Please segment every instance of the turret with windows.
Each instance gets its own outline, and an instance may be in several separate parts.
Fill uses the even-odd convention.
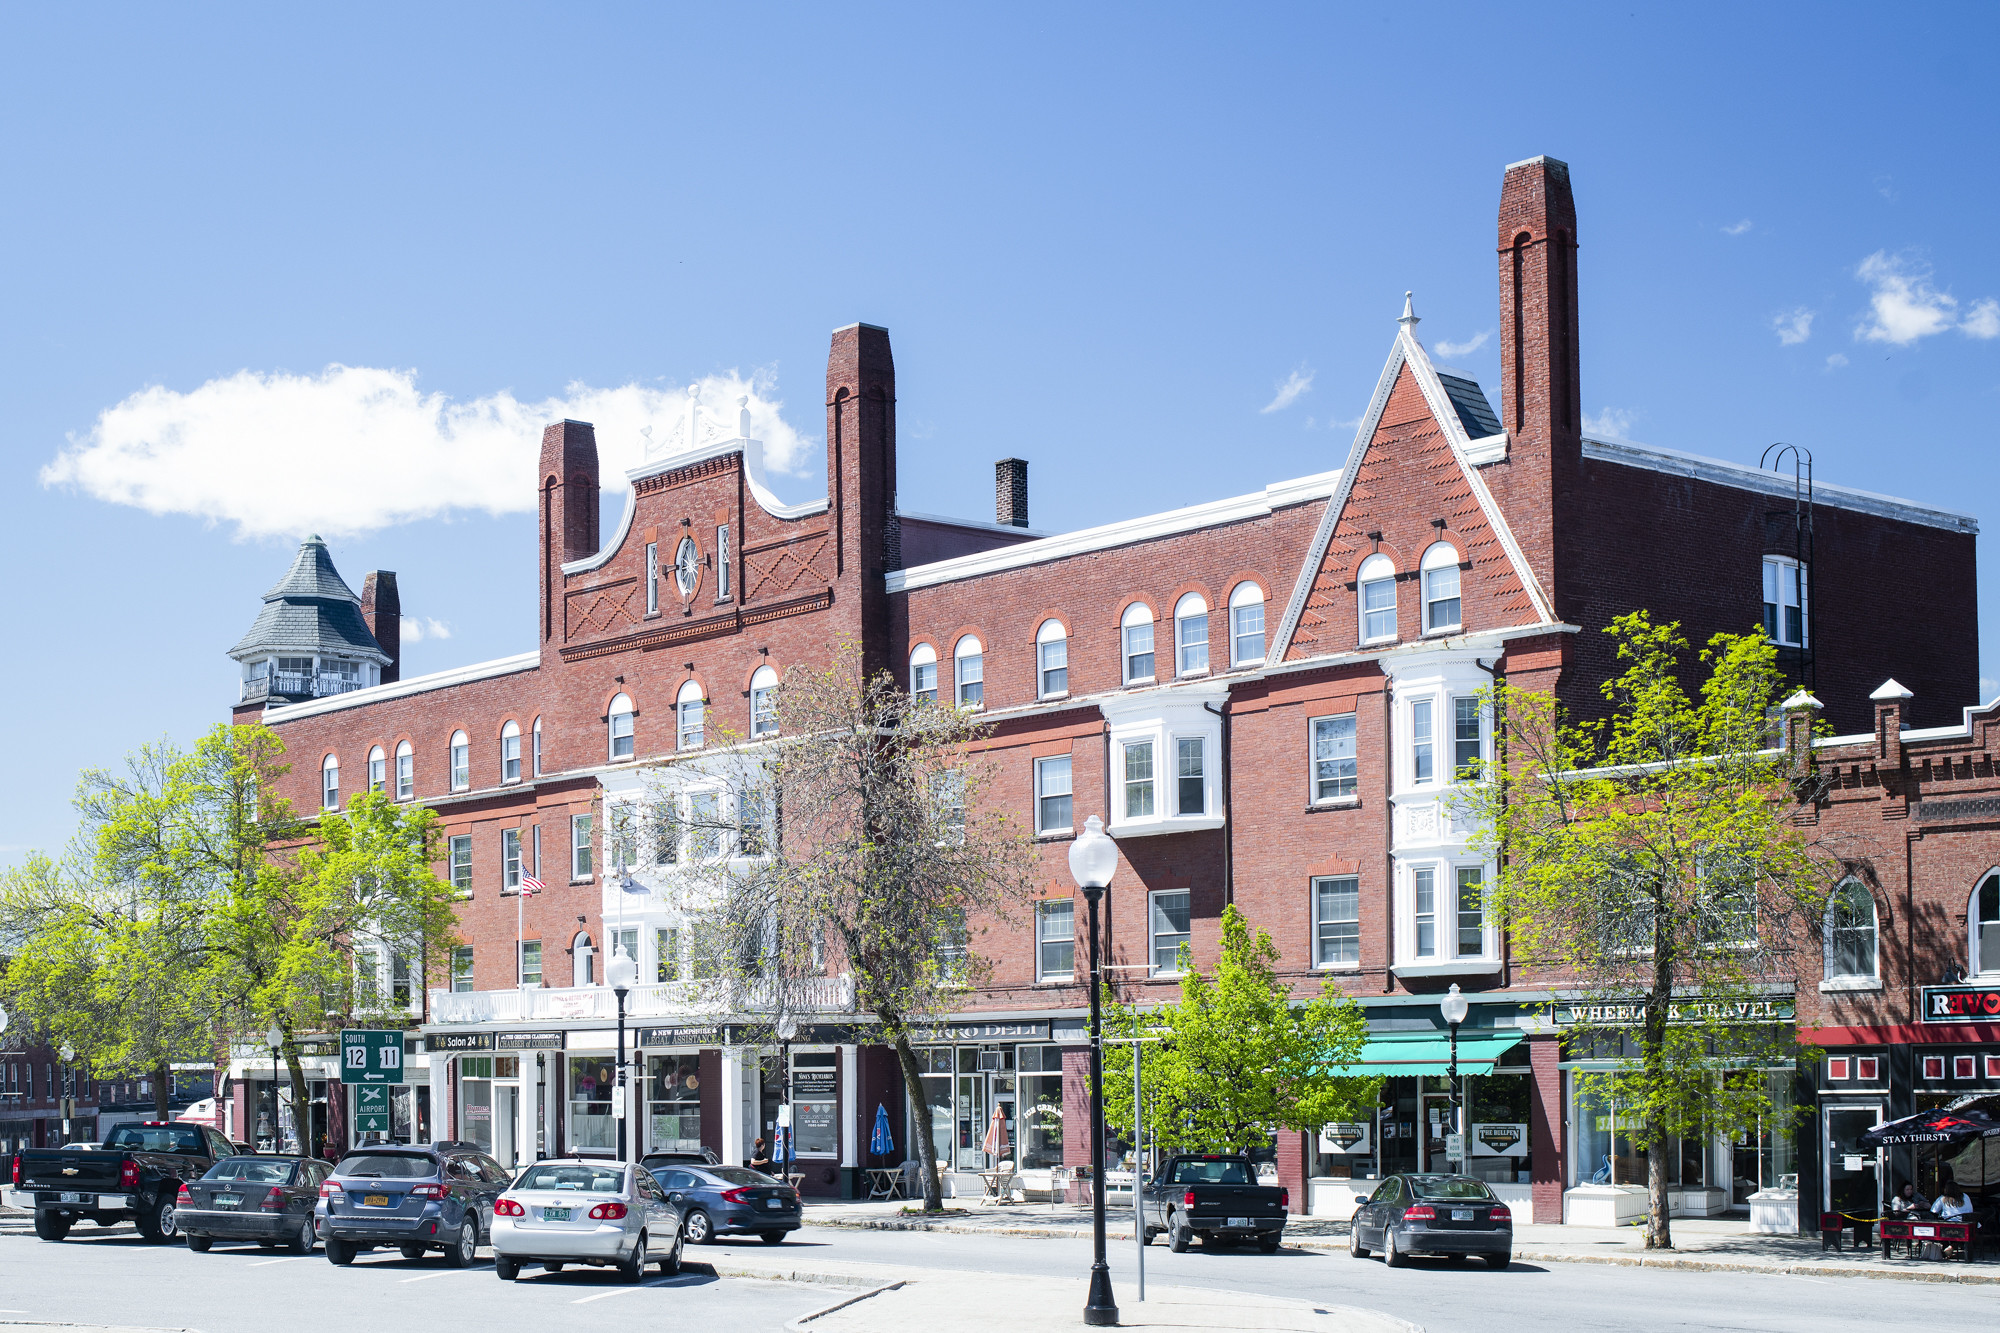
[[[325,542],[316,534],[305,538],[288,573],[263,596],[264,604],[251,628],[228,654],[242,665],[242,703],[288,702],[334,695],[397,679],[399,635],[395,632],[400,610],[394,573],[383,570],[371,573],[358,597],[336,571]]]

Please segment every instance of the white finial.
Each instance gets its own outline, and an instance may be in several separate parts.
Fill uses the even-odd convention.
[[[693,450],[698,444],[697,430],[699,385],[691,382],[687,389],[688,397],[687,401],[686,432],[684,449]]]
[[[1420,322],[1419,317],[1415,315],[1413,307],[1413,292],[1405,291],[1405,308],[1398,322],[1406,327],[1413,330],[1415,325]]]
[[[1869,700],[1879,702],[1914,698],[1912,692],[1892,677],[1870,694]]]
[[[748,396],[742,396],[737,399],[739,410],[739,438],[746,440],[750,438],[751,425],[748,404],[749,400]]]

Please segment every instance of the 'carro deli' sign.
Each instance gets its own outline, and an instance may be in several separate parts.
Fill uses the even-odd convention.
[[[1922,987],[1922,1021],[1944,1023],[2000,1019],[2000,985],[1984,984]]]
[[[1791,1021],[1794,1017],[1794,1002],[1791,996],[1756,1001],[1676,1003],[1669,1006],[1669,1022],[1760,1022]],[[1638,1024],[1644,1020],[1644,1007],[1636,1003],[1571,1004],[1564,1006],[1569,1025],[1601,1026]]]

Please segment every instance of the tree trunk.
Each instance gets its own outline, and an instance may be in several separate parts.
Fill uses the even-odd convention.
[[[942,1211],[941,1185],[938,1172],[931,1109],[923,1090],[922,1077],[906,1032],[898,1032],[894,1046],[905,1081],[908,1099],[916,1111],[917,1133],[917,1158],[922,1168],[925,1213]]]
[[[298,1137],[297,1151],[308,1156],[320,1156],[311,1142],[311,1117],[309,1092],[304,1073],[295,1049],[288,1047],[284,1053],[293,1093],[294,1118]]]
[[[166,1122],[171,1116],[170,1104],[172,1089],[172,1072],[168,1061],[163,1057],[156,1062],[153,1072],[155,1119]]]
[[[1649,1140],[1647,1152],[1648,1202],[1646,1249],[1673,1249],[1670,1227],[1667,1164],[1668,1145],[1657,1118],[1651,1118],[1647,1126]]]

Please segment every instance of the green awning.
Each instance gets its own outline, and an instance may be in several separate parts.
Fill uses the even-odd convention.
[[[1417,1075],[1445,1075],[1450,1067],[1451,1044],[1448,1033],[1440,1029],[1371,1033],[1357,1061],[1334,1071],[1348,1074],[1396,1076]],[[1457,1045],[1459,1074],[1464,1075],[1489,1075],[1500,1056],[1523,1040],[1521,1032],[1486,1029],[1461,1029]]]

